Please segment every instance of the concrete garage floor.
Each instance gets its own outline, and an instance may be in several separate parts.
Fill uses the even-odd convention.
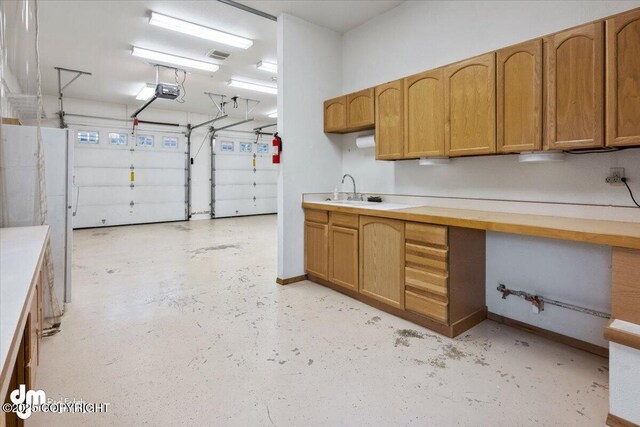
[[[276,216],[253,217],[74,231],[73,303],[68,305],[61,334],[43,340],[38,385],[51,397],[81,398],[90,402],[110,402],[108,414],[35,414],[30,421],[39,426],[223,425],[244,426],[426,425],[433,426],[603,426],[608,409],[608,360],[487,320],[456,339],[448,339],[308,281],[283,287],[276,285]]]

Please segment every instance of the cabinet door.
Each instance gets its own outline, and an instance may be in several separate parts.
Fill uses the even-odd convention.
[[[347,126],[346,96],[336,98],[324,101],[324,132],[336,132],[340,133],[345,131]]]
[[[507,153],[511,152],[534,151],[542,149],[542,40],[538,39],[502,49],[497,52],[497,142],[498,152]]]
[[[336,284],[358,292],[358,230],[334,226],[332,225],[329,230],[329,281]]]
[[[572,149],[603,147],[603,108],[604,102],[603,71],[604,67],[603,44],[603,22],[597,22],[555,34],[545,38],[546,61],[545,66],[547,94],[546,99],[547,114],[546,121],[546,142],[549,149]]]
[[[619,146],[640,145],[640,10],[635,10],[610,19],[606,21],[607,62],[606,66],[607,80],[606,93],[607,99],[606,142],[607,146]]]
[[[305,272],[322,279],[327,279],[328,265],[328,225],[306,221],[304,234],[305,242]]]
[[[450,65],[445,68],[445,110],[447,123],[446,130],[445,151],[447,155],[452,156],[491,154],[496,152],[495,77],[495,53],[489,53]]]
[[[402,80],[392,82],[375,87],[375,129],[376,151],[376,159],[387,160],[403,158],[404,152],[404,121],[403,84]]]
[[[430,156],[445,156],[445,127],[444,106],[443,69],[436,69],[410,77],[404,78],[405,124],[405,158],[414,158]]]
[[[404,222],[398,220],[361,216],[359,233],[360,263],[359,273],[360,277],[360,293],[395,307],[404,309]]]
[[[370,88],[358,92],[347,95],[347,127],[349,131],[363,130],[373,128],[374,122],[374,88]]]

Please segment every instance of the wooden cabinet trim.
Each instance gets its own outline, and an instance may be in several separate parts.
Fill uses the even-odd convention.
[[[628,51],[619,56],[619,45],[618,40],[619,34],[628,29],[629,25],[634,24],[636,33],[640,33],[640,9],[636,9],[606,20],[606,145],[611,147],[640,145],[640,87],[640,34],[632,34],[631,40],[626,40]],[[632,127],[626,130],[630,134],[619,136],[619,118],[620,114],[626,114],[625,124]],[[626,64],[630,75],[621,76],[621,63]],[[622,89],[619,84],[619,79],[626,79]],[[625,91],[624,95],[619,97],[619,90]],[[620,111],[621,106],[624,110]]]
[[[331,99],[324,101],[324,132],[331,133],[331,132],[342,133],[347,129],[347,96],[341,96],[336,98]],[[335,113],[336,118],[335,122],[331,121],[330,119],[335,117],[328,111],[335,105],[341,106],[341,110]]]
[[[358,215],[352,214],[347,214],[339,212],[330,212],[330,224],[339,226],[344,227],[358,229],[359,225]]]
[[[445,324],[448,322],[448,304],[445,302],[439,301],[408,290],[405,292],[406,304],[406,310],[430,317]]]
[[[328,211],[322,210],[309,209],[305,209],[305,221],[314,222],[323,224],[327,224],[329,220],[328,217]]]
[[[404,112],[403,89],[403,80],[398,80],[378,86],[375,89],[375,144],[376,159],[383,160],[389,160],[402,159],[404,155]],[[391,99],[394,103],[390,105],[386,105],[387,99],[380,99],[389,91],[396,91],[399,99],[395,100]],[[392,110],[396,114],[391,114],[382,115],[381,111],[387,110]]]
[[[495,87],[496,83],[495,52],[485,54],[446,66],[444,81],[445,93],[444,97],[446,122],[445,127],[445,156],[457,156],[491,154],[496,153],[496,94]],[[472,67],[483,67],[487,69],[485,93],[480,96],[476,101],[481,103],[482,97],[486,96],[484,108],[476,106],[464,108],[466,116],[463,120],[457,120],[451,112],[456,102],[452,102],[452,78],[463,71]],[[483,124],[487,126],[486,135],[466,135],[466,140],[459,141],[465,143],[475,143],[476,146],[453,147],[454,129],[455,121],[460,121],[472,132],[476,132],[479,126]],[[468,114],[486,114],[486,117],[478,117],[469,119]],[[483,146],[479,143],[484,139]],[[471,121],[476,123],[472,126]]]
[[[404,242],[405,234],[404,221],[377,217],[360,216],[359,243],[359,292],[362,294],[397,308],[404,309],[404,269],[405,265]],[[374,292],[379,289],[369,290],[367,287],[367,274],[372,271],[366,266],[370,263],[374,266],[380,266],[379,261],[375,258],[382,251],[381,258],[390,262],[384,270],[378,271],[389,275],[389,280],[395,280],[396,284],[385,281],[384,277],[376,276],[374,271],[374,277],[384,282],[383,284],[390,287],[386,291],[392,291],[396,294],[397,300]],[[376,224],[380,224],[389,227],[397,232],[397,248],[393,248],[390,242],[386,242],[375,250],[371,255],[367,249],[367,245],[374,244],[377,242],[367,242],[367,227]],[[374,283],[374,285],[380,285],[383,283]],[[396,285],[398,289],[391,289]]]
[[[359,247],[358,230],[331,225],[329,228],[329,261],[328,280],[333,283],[347,288],[357,292],[359,280]],[[349,236],[352,240],[351,256],[353,262],[350,267],[352,275],[351,280],[344,278],[345,280],[339,277],[335,270],[336,258],[336,254],[342,254],[342,251],[350,249],[344,245],[336,248],[335,239],[335,233],[340,233]],[[350,255],[345,253],[341,261],[346,261],[343,259]],[[349,270],[349,266],[345,265],[345,269]]]
[[[353,131],[373,128],[375,119],[374,118],[375,113],[374,104],[374,88],[369,88],[353,93],[347,95],[346,108],[347,119],[346,122],[347,131]],[[365,107],[363,111],[354,111],[352,107],[356,101],[363,102]]]
[[[496,57],[497,91],[497,152],[508,153],[526,151],[536,151],[542,149],[543,98],[543,82],[542,39],[535,39],[499,50]],[[530,81],[518,81],[520,87],[510,88],[515,92],[514,99],[521,104],[507,109],[506,103],[508,95],[506,66],[510,60],[515,60],[514,56],[523,53],[529,55],[533,61]],[[520,131],[520,139],[519,143],[513,143],[506,135],[511,128],[513,133]],[[508,114],[518,115],[519,120],[514,123],[509,120]],[[521,70],[515,69],[516,77],[522,79],[524,74]],[[529,97],[532,105],[522,105],[522,100]],[[530,126],[527,133],[527,125]],[[530,110],[525,109],[530,106]]]
[[[328,269],[328,225],[313,222],[305,221],[304,238],[304,246],[305,250],[304,259],[304,265],[305,271],[323,279],[327,279]],[[310,249],[310,245],[318,243],[311,240],[308,230],[314,228],[322,231],[322,235],[321,250],[312,253]],[[320,265],[320,269],[315,269],[312,264]]]
[[[443,68],[439,68],[404,78],[404,158],[414,158],[445,155],[445,118]],[[431,81],[435,82],[433,97],[422,98],[416,105],[412,104],[411,90],[418,82]],[[414,109],[419,110],[414,113]]]
[[[546,106],[546,146],[550,149],[573,149],[596,148],[603,146],[604,114],[604,22],[600,21],[595,23],[582,26],[554,34],[545,38],[545,54]],[[577,106],[583,108],[592,104],[593,112],[593,117],[572,117],[568,114],[565,120],[567,120],[565,132],[584,132],[586,129],[577,129],[585,124],[593,127],[588,138],[579,138],[561,139],[558,135],[559,129],[558,120],[560,115],[557,89],[558,81],[558,61],[557,52],[564,44],[573,39],[584,39],[591,40],[593,44],[591,51],[593,58],[591,71],[593,78],[593,87],[592,98],[588,103],[583,100],[572,99],[563,101],[567,109]],[[577,97],[578,92],[573,86],[580,84],[573,79],[568,91],[574,91]],[[579,76],[588,71],[581,66]],[[569,59],[582,59],[575,55]],[[583,123],[576,123],[575,120],[581,120]],[[564,95],[571,96],[572,92]],[[574,120],[573,124],[568,122]],[[565,64],[570,67],[570,63]]]

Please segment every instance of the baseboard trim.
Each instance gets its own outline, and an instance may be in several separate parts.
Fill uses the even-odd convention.
[[[486,319],[486,307],[470,315],[453,325],[447,325],[443,324],[424,316],[403,310],[386,304],[376,299],[372,298],[350,289],[347,289],[326,280],[318,278],[312,275],[308,275],[308,280],[339,292],[351,297],[368,305],[411,322],[424,327],[442,335],[452,338],[467,330]]]
[[[609,352],[608,348],[603,347],[565,335],[541,328],[516,320],[504,316],[489,312],[487,318],[494,321],[529,332],[566,345],[586,351],[593,354],[607,358],[609,357]]]
[[[640,427],[640,425],[634,423],[609,413],[606,420],[606,425],[610,426],[611,427]]]
[[[286,285],[306,280],[308,275],[304,274],[306,275],[302,275],[289,278],[283,279],[279,277],[276,278],[276,283],[280,285]]]

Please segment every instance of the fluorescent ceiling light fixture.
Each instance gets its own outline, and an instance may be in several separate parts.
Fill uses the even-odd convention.
[[[203,70],[211,72],[215,72],[219,69],[218,65],[211,63],[192,59],[159,52],[141,48],[133,46],[132,55],[138,57],[147,59],[163,63],[166,63],[181,66],[188,68]]]
[[[228,81],[228,86],[234,87],[256,91],[266,93],[273,94],[277,94],[277,87],[262,84],[254,83],[233,79]]]
[[[278,70],[277,67],[277,63],[273,63],[265,61],[261,61],[257,63],[257,69],[277,74]]]
[[[524,152],[520,154],[518,158],[519,162],[524,163],[542,163],[559,162],[565,160],[565,154],[560,151],[549,151],[547,152]]]
[[[419,159],[419,165],[422,166],[428,166],[445,165],[450,163],[451,159],[447,157],[425,157]]]
[[[235,47],[247,49],[253,45],[253,40],[228,33],[171,17],[154,12],[151,13],[149,24],[190,35]]]
[[[155,85],[148,83],[143,87],[137,95],[136,98],[138,100],[145,100],[145,101],[152,97],[155,93]]]
[[[273,112],[269,114],[268,115],[269,118],[277,118],[278,116],[278,114],[276,110],[275,112]]]

